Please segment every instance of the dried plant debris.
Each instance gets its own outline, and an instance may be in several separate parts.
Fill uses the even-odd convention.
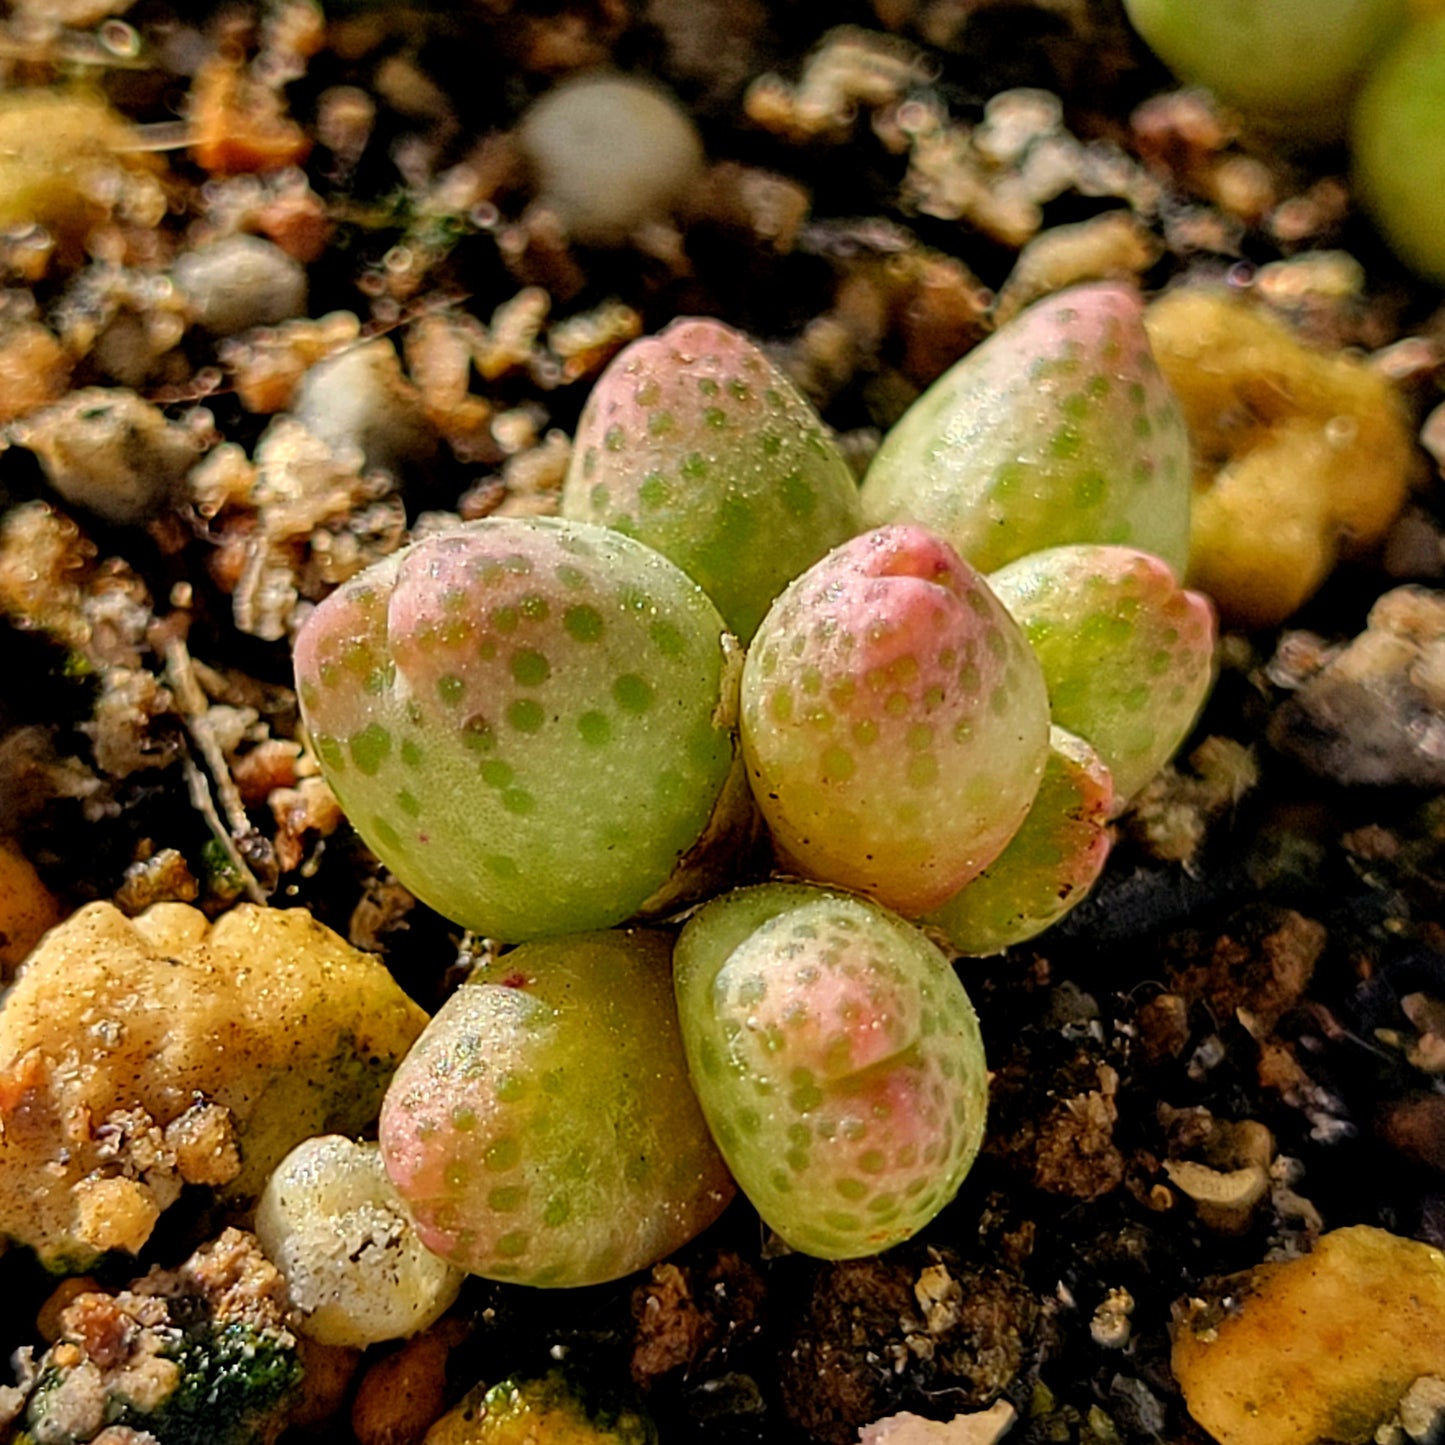
[[[1445,311],[1371,233],[1337,152],[1274,148],[1206,90],[1171,88],[1112,0],[874,0],[825,16],[782,0],[489,0],[476,4],[17,0],[0,20],[0,1173],[0,1260],[2,1445],[269,1445],[279,1431],[371,1445],[488,1441],[535,1425],[718,1445],[977,1445],[1429,1441],[1445,1430],[1445,1369],[1427,1290],[1445,1240],[1445,522]],[[307,1133],[373,1138],[385,1076],[465,977],[508,980],[506,944],[462,934],[387,870],[344,816],[294,692],[290,648],[317,608],[371,565],[484,518],[552,519],[595,448],[583,407],[613,356],[686,316],[733,327],[822,414],[817,442],[846,490],[910,406],[1029,307],[1099,283],[1138,307],[1192,434],[1193,518],[1171,561],[1223,618],[1214,692],[1174,760],[1092,828],[1101,880],[1068,919],[991,957],[953,960],[975,1003],[991,1072],[984,1147],[958,1195],[917,1238],[880,1256],[826,1263],[798,1256],[742,1201],[669,1259],[573,1296],[470,1280],[446,1315],[404,1342],[352,1347],[309,1340],[248,1227],[266,1174]],[[759,883],[776,871],[735,774],[713,834],[744,843],[731,882]],[[689,498],[718,406],[702,392],[668,485]],[[237,1355],[211,1349],[230,1330],[270,1384],[244,1404]],[[376,1241],[391,1227],[356,1204],[328,1239]],[[578,843],[566,836],[540,883],[574,893]],[[522,1207],[480,1164],[489,1209]],[[670,940],[683,889],[653,899]],[[609,788],[592,764],[557,786]],[[1351,1334],[1340,1364],[1322,1313]]]

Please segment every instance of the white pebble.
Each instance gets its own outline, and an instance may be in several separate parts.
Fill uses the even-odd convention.
[[[387,338],[377,338],[343,350],[312,367],[303,378],[291,411],[294,417],[335,452],[357,448],[365,468],[403,477],[413,468],[424,467],[436,450],[436,437],[415,388],[404,377],[395,348]]]
[[[206,244],[177,258],[173,272],[175,284],[187,299],[197,323],[216,336],[229,336],[256,326],[271,325],[305,314],[307,301],[307,279],[304,267],[274,244],[257,236],[238,234]]]
[[[611,74],[585,76],[563,83],[539,99],[523,118],[517,136],[536,173],[540,198],[557,213],[573,239],[584,244],[618,245],[647,222],[666,218],[702,170],[704,155],[701,141],[689,118],[670,96],[650,84]]]

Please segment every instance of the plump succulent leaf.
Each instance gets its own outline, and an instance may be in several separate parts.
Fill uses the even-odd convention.
[[[1181,588],[1168,566],[1157,558],[1130,548],[1083,546],[1053,548],[1022,559],[990,576],[990,585],[1021,626],[1043,667],[1054,723],[1089,741],[1113,774],[1117,808],[1123,806],[1174,753],[1190,729],[1208,693],[1213,678],[1214,612],[1206,597]]]
[[[824,1258],[856,1257],[888,1248],[917,1232],[955,1195],[980,1146],[987,1101],[986,1065],[977,1021],[964,989],[943,955],[915,928],[877,905],[853,896],[795,884],[769,884],[734,892],[705,906],[685,926],[675,953],[675,981],[688,1063],[702,1108],[736,1180],[766,1222],[795,1249]]]
[[[969,563],[988,573],[1034,550],[1069,543],[1128,544],[1152,551],[1182,572],[1189,543],[1190,457],[1184,420],[1149,351],[1138,293],[1118,283],[1099,283],[1066,290],[1033,305],[960,360],[925,392],[889,432],[869,469],[861,495],[866,523],[915,522],[945,538]]]
[[[1040,787],[1022,826],[998,858],[951,899],[922,920],[944,932],[957,952],[973,956],[991,955],[1040,934],[1081,902],[1095,883],[1107,859],[1112,842],[1108,824],[1115,800],[1112,776],[1095,750],[1082,739],[1057,727],[1051,728],[1049,757]]]
[[[755,795],[781,854],[805,875],[867,893],[906,914],[940,905],[995,858],[1021,823],[1039,783],[1048,748],[1048,706],[1041,670],[1019,629],[985,583],[951,548],[918,527],[887,527],[862,535],[832,552],[786,589],[765,620],[749,652],[742,683],[741,725],[744,753]]]
[[[407,888],[449,917],[491,937],[518,940],[615,923],[664,886],[676,863],[700,839],[733,760],[723,623],[701,590],[662,556],[617,532],[555,519],[491,519],[426,539],[347,583],[316,609],[296,642],[296,668],[303,714],[327,778],[356,828]]]
[[[736,635],[747,641],[782,588],[825,552],[862,529],[858,489],[849,468],[808,403],[750,340],[716,320],[683,318],[659,335],[636,341],[616,358],[594,387],[580,420],[562,502],[563,515],[612,527],[640,539],[670,558],[704,588]]]
[[[608,1280],[653,1263],[689,1240],[719,1214],[734,1192],[688,1083],[669,977],[670,941],[659,932],[596,932],[525,944],[471,977],[442,1007],[398,1072],[383,1104],[379,1137],[385,1166],[427,1246],[462,1269],[494,1279],[541,1286],[580,1285]]]

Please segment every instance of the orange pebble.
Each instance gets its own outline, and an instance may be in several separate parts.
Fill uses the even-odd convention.
[[[312,144],[299,125],[286,114],[279,94],[247,76],[239,64],[225,56],[217,56],[201,67],[194,79],[190,96],[190,118],[194,134],[190,149],[197,163],[212,174],[228,175],[270,171],[303,163]]]

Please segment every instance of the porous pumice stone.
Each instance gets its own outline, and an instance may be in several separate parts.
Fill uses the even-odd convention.
[[[139,1253],[184,1182],[214,1188],[228,1211],[248,1210],[278,1162],[302,1140],[331,1128],[360,1132],[373,1122],[392,1071],[425,1026],[426,1014],[402,990],[378,955],[360,952],[300,908],[271,908],[240,902],[212,922],[197,908],[174,902],[156,903],[133,919],[105,900],[85,905],[44,935],[6,992],[0,1015],[0,1080],[7,1080],[0,1146],[0,1236],[30,1248],[55,1273],[81,1273],[109,1252]],[[118,1172],[115,1139],[106,1128],[76,1130],[77,1119],[102,1121],[119,1113],[136,1122],[134,1138],[154,1165]],[[156,1130],[164,1131],[164,1151],[151,1147]]]
[[[959,954],[987,956],[1039,935],[1083,901],[1103,870],[1112,844],[1109,821],[1114,808],[1114,785],[1109,769],[1088,742],[1056,726],[1050,732],[1050,751],[1042,782],[1022,826],[996,860],[951,899],[921,920],[942,931]]]
[[[605,1281],[649,1265],[680,1247],[714,1220],[735,1192],[688,1082],[672,992],[669,938],[655,931],[592,933],[526,944],[478,971],[445,1003],[402,1065],[382,1105],[379,1138],[388,1174],[406,1202],[423,1243],[459,1267],[489,1278],[539,1286],[573,1286]]]
[[[707,1120],[737,1182],[764,1220],[793,1248],[826,1259],[874,1254],[912,1236],[954,1197],[981,1144],[987,1101],[987,1070],[977,1020],[961,982],[939,950],[906,921],[862,898],[799,884],[768,884],[737,891],[704,906],[681,932],[675,955],[675,985],[689,1069]]]
[[[1020,625],[1043,668],[1054,723],[1089,741],[1113,775],[1116,809],[1121,809],[1178,749],[1199,713],[1213,681],[1214,613],[1207,597],[1182,589],[1170,568],[1158,558],[1134,549],[1082,545],[1049,549],[1022,559],[990,576],[989,584]]]
[[[286,1278],[289,1301],[300,1316],[300,1331],[323,1344],[362,1348],[381,1341],[410,1335],[433,1323],[455,1300],[464,1274],[422,1246],[399,1195],[386,1176],[377,1144],[326,1134],[305,1141],[284,1158],[268,1182],[256,1211],[255,1230],[265,1253]]]
[[[564,81],[536,101],[522,119],[516,138],[534,170],[540,198],[559,216],[572,239],[587,245],[615,246],[648,222],[664,220],[703,170],[704,154],[700,137],[685,111],[656,85],[605,71]]]
[[[423,540],[342,586],[314,610],[297,639],[295,661],[302,715],[328,781],[358,832],[408,889],[447,917],[488,936],[511,941],[609,925],[627,918],[663,885],[703,832],[728,775],[734,749],[723,621],[699,588],[660,554],[614,531],[556,519],[489,519]]]
[[[1211,597],[1229,623],[1253,629],[1278,625],[1305,602],[1344,557],[1364,555],[1385,537],[1409,492],[1418,454],[1410,408],[1384,372],[1347,353],[1312,348],[1277,315],[1222,286],[1188,286],[1170,290],[1150,303],[1145,321],[1157,361],[1184,411],[1196,459],[1188,582]],[[1445,189],[1431,191],[1432,205]]]
[[[1138,292],[1117,282],[1071,288],[1035,303],[966,355],[929,387],[888,433],[869,468],[861,495],[867,525],[901,522],[922,525],[946,540],[972,565],[987,573],[1035,550],[1070,543],[1130,544],[1161,556],[1181,573],[1188,555],[1191,477],[1189,444],[1184,418],[1151,353]]]
[[[739,727],[754,794],[781,855],[796,872],[868,894],[906,915],[942,904],[997,856],[1021,824],[1038,787],[1048,752],[1048,703],[1043,674],[1022,633],[981,577],[940,540],[918,527],[886,527],[865,534],[839,547],[790,585],[770,610],[749,651],[743,674]]]
[[[670,558],[704,588],[736,636],[747,642],[781,589],[830,549],[862,530],[858,488],[849,467],[807,401],[750,340],[718,321],[684,317],[656,336],[636,341],[614,359],[590,395],[579,423],[562,499],[563,516],[605,525],[639,538]]]

